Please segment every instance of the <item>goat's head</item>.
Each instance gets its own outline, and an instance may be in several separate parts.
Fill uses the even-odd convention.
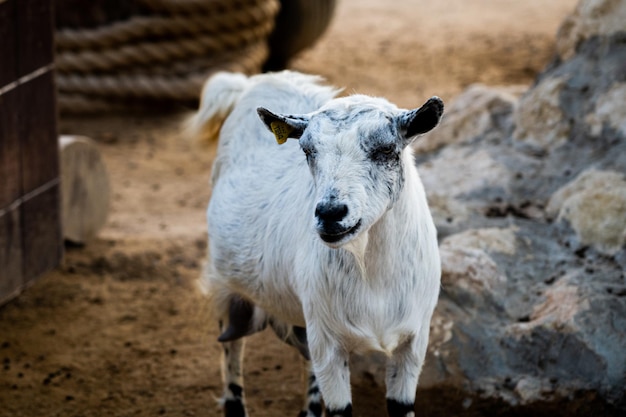
[[[402,154],[415,136],[433,129],[438,123],[443,111],[443,102],[437,97],[430,98],[422,107],[412,110],[401,110],[384,99],[356,95],[332,100],[315,112],[302,115],[292,115],[276,114],[264,108],[258,108],[259,115],[268,128],[275,134],[279,143],[286,141],[287,137],[298,139],[305,156],[316,187],[316,205],[314,215],[315,228],[321,239],[331,248],[338,248],[352,241],[379,220],[398,198],[404,185],[404,163]]]

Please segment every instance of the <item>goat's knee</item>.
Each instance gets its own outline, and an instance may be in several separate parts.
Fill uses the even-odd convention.
[[[265,313],[260,308],[256,307],[250,302],[234,294],[230,299],[228,308],[227,321],[224,329],[220,329],[221,333],[217,340],[223,342],[232,341],[257,332],[263,330],[267,324],[267,318]]]
[[[386,396],[388,417],[414,417],[415,398],[418,380],[425,354],[425,341],[412,339],[411,341],[399,347],[388,361],[386,373],[386,382],[387,392]]]

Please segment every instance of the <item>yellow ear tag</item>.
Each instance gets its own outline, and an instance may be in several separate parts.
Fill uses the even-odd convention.
[[[281,121],[275,121],[270,123],[270,127],[275,136],[277,142],[282,145],[287,141],[289,134],[295,129],[288,124]]]

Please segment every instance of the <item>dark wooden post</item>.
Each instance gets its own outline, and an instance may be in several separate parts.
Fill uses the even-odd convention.
[[[50,0],[0,0],[0,303],[16,295],[36,278],[58,264],[62,254],[58,142],[57,137],[55,92],[53,74],[53,31],[52,4]]]

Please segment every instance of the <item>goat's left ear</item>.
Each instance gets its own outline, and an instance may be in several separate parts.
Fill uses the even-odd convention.
[[[414,136],[425,133],[436,127],[440,120],[443,113],[444,107],[443,101],[437,96],[431,98],[423,105],[419,108],[405,112],[399,116],[399,125],[400,131],[404,136],[408,144]]]
[[[299,139],[302,135],[309,122],[308,116],[304,115],[284,115],[276,114],[260,106],[257,110],[258,115],[266,126],[275,136],[278,143],[282,144],[286,142],[287,138]]]

